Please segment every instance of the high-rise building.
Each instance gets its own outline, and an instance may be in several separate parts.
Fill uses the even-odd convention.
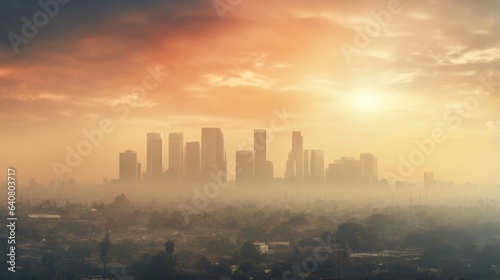
[[[170,179],[177,183],[179,183],[183,177],[184,171],[183,165],[184,157],[184,152],[183,133],[169,133],[169,168],[168,172]]]
[[[309,150],[305,149],[303,153],[303,167],[304,169],[303,174],[304,178],[308,178],[310,174],[310,170],[309,166],[310,160],[309,154]]]
[[[434,176],[434,172],[424,172],[424,187],[432,187],[436,186],[436,182]]]
[[[149,179],[160,179],[162,176],[162,137],[161,133],[152,132],[147,134],[147,169],[146,174]]]
[[[342,184],[341,183],[342,178],[341,175],[341,161],[339,160],[335,160],[334,163],[330,164],[329,165],[328,169],[325,175],[325,180],[327,184],[336,185]]]
[[[363,165],[362,167],[363,162],[354,158],[348,157],[341,157],[341,183],[347,185],[361,185],[363,181]]]
[[[254,165],[253,152],[250,150],[245,150],[241,151],[236,151],[236,162],[235,171],[236,177],[235,179],[237,184],[241,184],[248,183],[252,181],[254,177]]]
[[[378,167],[377,158],[371,154],[361,154],[359,160],[357,160],[353,157],[343,157],[339,160],[335,160],[333,164],[330,164],[325,175],[326,182],[330,184],[343,185],[365,185],[363,186],[372,185],[378,183]]]
[[[136,182],[137,180],[137,156],[136,152],[129,150],[126,151],[119,154],[119,177],[120,181],[131,183]]]
[[[311,150],[310,153],[310,172],[309,177],[312,181],[319,182],[323,182],[325,169],[324,168],[324,154],[322,150]]]
[[[303,158],[302,160],[303,154],[303,136],[302,136],[300,131],[296,131],[292,133],[292,154],[293,158],[296,162],[296,167],[295,174],[299,180],[303,180]]]
[[[142,168],[141,163],[137,163],[137,179],[139,182],[142,178]]]
[[[254,132],[254,151],[255,163],[260,162],[265,162],[267,159],[267,134],[265,129],[255,129]]]
[[[292,134],[292,149],[288,157],[287,165],[287,169],[285,173],[285,177],[292,180],[301,181],[303,178],[303,138],[300,131],[293,131]],[[294,170],[289,170],[292,166]]]
[[[204,176],[208,176],[210,172],[217,171],[222,172],[227,175],[226,157],[225,144],[225,140],[221,128],[202,128],[201,156],[201,166],[202,172]],[[223,175],[221,179],[226,180],[228,176]]]
[[[363,170],[362,172],[363,176],[363,184],[367,185],[371,185],[377,183],[378,181],[377,159],[374,155],[370,154],[361,154],[359,159],[363,162],[362,166]]]
[[[198,178],[200,174],[200,143],[198,142],[187,142],[186,144],[185,155],[185,162],[186,178],[189,180],[194,180]]]
[[[267,160],[267,133],[266,129],[255,129],[254,132],[254,179],[258,181],[270,181],[273,177],[273,163]]]

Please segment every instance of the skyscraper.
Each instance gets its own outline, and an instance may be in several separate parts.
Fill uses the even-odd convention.
[[[137,155],[134,151],[128,150],[119,154],[119,177],[120,181],[125,182],[132,183],[136,182],[137,178]]]
[[[341,161],[339,160],[335,160],[334,163],[330,164],[329,165],[328,169],[325,175],[325,180],[327,184],[333,185],[337,185],[341,184],[342,177],[341,176]]]
[[[174,182],[178,183],[182,180],[184,170],[183,166],[184,156],[184,152],[183,133],[170,133],[169,136],[169,176]]]
[[[302,181],[303,177],[303,138],[300,131],[293,131],[292,134],[292,149],[288,157],[287,165],[287,169],[285,175],[288,179],[292,179],[298,181]],[[293,168],[293,171],[288,168]]]
[[[237,184],[241,184],[248,183],[252,181],[254,177],[254,167],[253,152],[250,150],[246,150],[242,151],[236,151],[236,162],[235,171],[236,177],[235,179]]]
[[[147,134],[147,171],[146,171],[148,179],[158,179],[162,177],[162,137],[161,133],[151,132]]]
[[[310,155],[310,175],[309,175],[312,180],[316,182],[323,182],[324,178],[324,174],[325,170],[324,165],[324,154],[322,150],[311,150]]]
[[[377,159],[374,155],[370,154],[361,154],[359,159],[363,162],[362,164],[363,172],[362,170],[363,178],[363,184],[367,185],[376,184],[378,180]]]
[[[138,181],[142,180],[142,168],[141,163],[137,163],[137,179]]]
[[[211,171],[218,171],[227,174],[226,160],[225,141],[221,128],[202,128],[201,156],[201,166],[202,172],[204,176],[208,176]],[[222,179],[226,181],[227,177],[225,174]]]
[[[436,186],[436,182],[434,176],[434,172],[424,172],[424,187],[432,187]]]
[[[309,161],[310,163],[309,150],[305,149],[303,153],[304,171],[303,175],[305,179],[306,178],[309,177],[310,174]]]
[[[270,181],[273,177],[273,163],[267,160],[267,133],[266,129],[254,129],[254,153],[253,151],[254,158],[254,179],[258,181]]]
[[[200,174],[200,143],[198,142],[187,142],[186,144],[185,155],[185,162],[186,178],[189,180],[194,180],[198,178]]]
[[[341,163],[341,183],[347,185],[361,185],[363,181],[363,165],[362,167],[363,162],[352,157],[342,157],[340,161]]]
[[[267,134],[265,129],[255,129],[254,132],[254,151],[255,163],[259,162],[260,163],[265,162],[267,159]]]

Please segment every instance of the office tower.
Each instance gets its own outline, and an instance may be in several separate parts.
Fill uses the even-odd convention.
[[[242,151],[236,151],[236,162],[235,171],[236,177],[235,179],[237,184],[241,184],[248,183],[252,181],[254,176],[254,167],[253,152],[250,150],[246,150]]]
[[[128,150],[119,154],[119,177],[120,181],[132,183],[130,182],[136,182],[137,178],[137,155],[134,151]]]
[[[324,154],[322,150],[311,150],[310,153],[310,175],[309,175],[312,181],[317,182],[323,182],[324,178]]]
[[[200,143],[198,142],[187,142],[186,144],[185,157],[185,162],[186,178],[189,180],[194,180],[198,178],[200,174]]]
[[[265,163],[265,169],[264,167],[265,173],[263,175],[265,180],[270,181],[274,178],[274,166],[272,162],[268,160]]]
[[[255,162],[265,162],[267,159],[267,134],[265,129],[255,129],[254,132],[254,150]]]
[[[295,181],[301,181],[303,178],[303,138],[300,131],[293,131],[292,134],[292,151],[288,154],[287,169],[285,174],[285,178],[286,177]],[[293,165],[293,169],[291,170],[288,168],[292,168]]]
[[[147,171],[146,171],[148,179],[160,179],[162,176],[162,137],[161,133],[152,132],[147,134]]]
[[[377,160],[377,159],[374,155],[370,154],[360,154],[360,159],[363,163],[363,172],[362,170],[363,178],[363,184],[367,185],[371,185],[377,183],[378,179]]]
[[[341,157],[341,183],[347,185],[361,185],[363,181],[363,165],[362,167],[363,162],[354,158],[348,157]]]
[[[304,170],[303,174],[304,178],[308,178],[310,174],[310,170],[309,166],[310,160],[309,154],[309,150],[304,150],[303,155],[303,163]]]
[[[325,175],[325,180],[327,184],[334,185],[340,185],[342,180],[341,173],[341,161],[339,160],[335,160],[334,163],[330,164],[329,165],[328,169]]]
[[[137,179],[139,182],[142,178],[142,168],[141,163],[137,163]]]
[[[434,177],[434,173],[432,172],[424,172],[424,187],[432,187],[436,185],[435,179]]]
[[[208,179],[211,172],[223,172],[222,179],[224,182],[227,178],[225,143],[225,140],[221,128],[202,128],[201,156],[201,167],[203,175]]]
[[[183,146],[184,148],[183,137],[183,133],[169,133],[169,171],[168,169],[169,178],[174,182],[179,183],[183,177],[183,163],[184,159],[183,158],[184,153]]]
[[[296,162],[294,160],[290,159],[290,152],[289,154],[289,158],[286,162],[286,168],[284,177],[288,179],[292,179],[295,178],[295,164]]]
[[[299,180],[303,180],[303,158],[302,160],[303,154],[303,137],[301,136],[301,132],[297,131],[296,131],[292,133],[292,154],[293,158],[296,162],[296,167],[295,174]]]
[[[258,181],[270,181],[273,177],[273,163],[267,160],[267,133],[266,129],[255,129],[254,132],[254,178]]]

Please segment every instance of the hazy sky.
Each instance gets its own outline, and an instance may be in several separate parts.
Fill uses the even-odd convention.
[[[63,179],[74,177],[78,182],[100,182],[103,177],[114,178],[118,177],[118,153],[128,149],[135,150],[145,171],[146,153],[146,133],[150,131],[163,132],[165,152],[169,132],[185,132],[184,141],[200,141],[201,126],[221,127],[226,137],[228,161],[234,159],[236,147],[253,135],[253,128],[269,128],[277,110],[295,114],[283,131],[277,131],[268,148],[268,156],[275,164],[275,176],[282,178],[287,154],[291,147],[291,130],[303,131],[305,148],[325,150],[325,164],[341,156],[356,156],[368,151],[378,157],[381,178],[387,171],[397,174],[401,156],[407,158],[417,149],[415,141],[431,137],[436,129],[441,129],[448,137],[408,176],[408,180],[421,180],[423,171],[434,171],[437,179],[485,183],[493,173],[499,173],[500,87],[480,82],[479,76],[491,77],[493,82],[500,83],[500,0],[347,1],[322,0],[282,1],[245,0],[225,12],[222,18],[211,0],[147,1],[118,0],[106,1],[73,1],[59,5],[59,11],[44,24],[43,17],[36,18],[40,26],[35,34],[12,46],[12,36],[23,36],[23,16],[33,23],[33,15],[44,10],[35,2],[7,0],[0,4],[0,160],[1,166],[14,165],[25,180],[35,176],[41,183],[56,180],[52,162],[65,164],[66,146],[75,148],[85,137],[81,131],[96,129],[104,118],[111,120],[114,131],[104,134],[103,140]],[[148,72],[158,66],[169,74],[157,85],[154,79],[147,78]],[[145,79],[150,90],[144,94],[137,91]],[[126,117],[119,108],[129,108]],[[235,1],[219,0],[226,6]],[[167,169],[167,152],[162,159]]]

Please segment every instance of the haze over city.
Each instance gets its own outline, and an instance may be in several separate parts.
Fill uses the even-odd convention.
[[[252,0],[1,0],[0,7],[0,184],[3,188],[0,197],[0,255],[4,257],[0,280],[165,280],[390,279],[500,279],[500,0],[298,0],[276,1]]]
[[[73,1],[60,6],[60,11],[27,40],[5,36],[0,47],[0,117],[2,166],[16,166],[26,182],[31,177],[44,184],[58,180],[52,162],[64,163],[68,146],[74,148],[86,138],[82,131],[97,129],[103,119],[110,119],[114,128],[72,172],[64,175],[63,180],[73,178],[80,183],[101,183],[103,178],[118,178],[118,154],[129,149],[137,152],[139,162],[146,163],[146,133],[153,131],[162,133],[183,132],[185,141],[201,141],[200,127],[221,127],[226,139],[228,161],[234,158],[238,145],[251,137],[255,128],[268,128],[277,111],[295,116],[268,143],[268,158],[274,163],[274,177],[283,177],[292,131],[302,131],[305,148],[325,150],[325,165],[343,156],[357,156],[363,152],[377,155],[381,178],[387,172],[398,173],[400,157],[407,158],[417,147],[415,141],[431,138],[435,129],[442,129],[447,141],[436,143],[435,152],[405,180],[421,181],[423,172],[432,171],[447,181],[484,183],[497,182],[500,123],[498,90],[499,40],[498,1],[397,1],[329,1],[243,2],[230,9],[216,9],[211,1],[121,1],[119,6],[116,1]],[[6,1],[0,15],[2,33],[23,36],[23,15],[31,20],[38,7],[27,3]],[[165,143],[163,158],[168,159],[168,148]],[[140,91],[146,81],[148,89]]]

